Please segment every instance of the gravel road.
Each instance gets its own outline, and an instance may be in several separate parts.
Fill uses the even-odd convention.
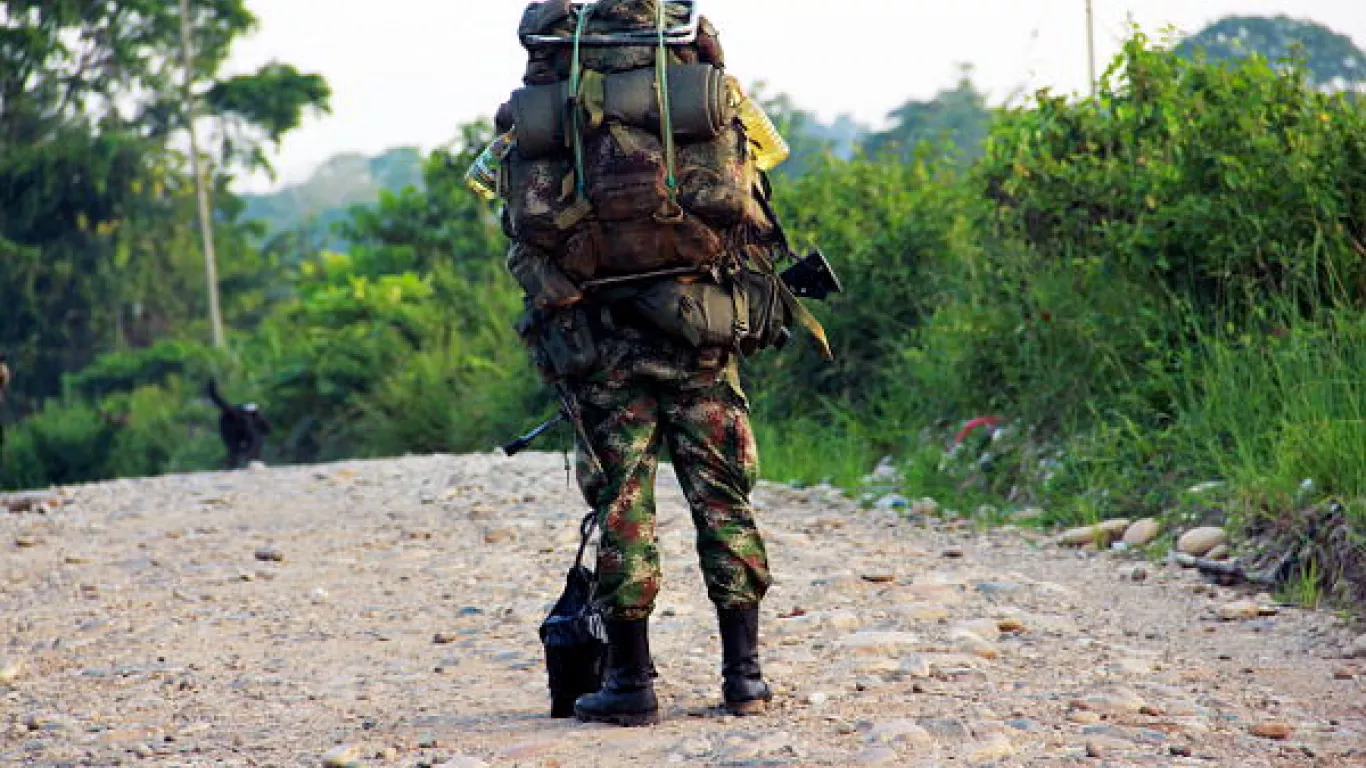
[[[765,485],[755,494],[777,581],[763,610],[764,666],[780,697],[774,712],[763,718],[730,719],[719,711],[719,640],[696,566],[690,521],[671,471],[661,470],[660,529],[667,583],[651,630],[666,721],[656,728],[623,729],[550,719],[537,629],[572,557],[582,505],[557,454],[422,457],[179,476],[54,489],[50,504],[0,514],[0,766],[371,766],[375,767],[580,766],[1366,766],[1366,659],[1351,660],[1354,631],[1337,615],[1275,605],[1268,597],[1207,585],[1193,572],[1114,554],[1086,554],[1055,548],[1028,531],[993,530],[859,508],[832,490]],[[1257,603],[1247,619],[1222,620],[1219,610],[1242,599]]]

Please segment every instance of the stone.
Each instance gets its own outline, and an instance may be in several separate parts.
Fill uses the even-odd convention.
[[[993,641],[999,638],[1001,631],[998,621],[993,619],[977,619],[958,624],[951,631],[964,631],[972,633],[985,640]]]
[[[972,632],[964,630],[957,630],[952,636],[958,649],[984,659],[993,660],[1000,658],[1000,650],[992,643]]]
[[[1284,740],[1289,738],[1293,734],[1295,729],[1290,725],[1286,723],[1277,721],[1265,721],[1254,724],[1249,728],[1249,732],[1253,735],[1262,738],[1273,740]]]
[[[1220,544],[1209,551],[1205,557],[1210,560],[1220,561],[1227,560],[1231,554],[1231,549],[1225,544]]]
[[[1085,754],[1091,758],[1104,758],[1115,752],[1124,750],[1130,745],[1126,742],[1116,738],[1101,736],[1092,736],[1085,741]]]
[[[1162,528],[1161,523],[1154,518],[1146,518],[1137,521],[1130,525],[1124,533],[1122,539],[1123,543],[1132,548],[1140,548],[1149,545],[1160,535]]]
[[[954,546],[952,547],[948,547],[941,551],[941,556],[947,559],[962,559],[965,555],[965,551],[962,547]]]
[[[1346,658],[1352,659],[1355,658],[1366,658],[1366,634],[1362,634],[1349,643],[1344,654]]]
[[[254,555],[256,560],[264,562],[283,562],[285,558],[284,554],[279,550],[272,547],[263,547],[255,550]]]
[[[840,647],[852,653],[874,655],[899,654],[918,645],[921,641],[919,636],[910,633],[885,631],[864,631],[854,633],[843,638],[839,642]]]
[[[1218,546],[1228,541],[1228,533],[1221,527],[1199,527],[1186,532],[1177,541],[1177,552],[1196,557],[1202,557]]]
[[[937,516],[940,510],[940,506],[938,502],[931,498],[926,497],[913,502],[910,509],[912,515],[924,517],[932,517]]]
[[[334,748],[325,753],[322,758],[323,768],[361,768],[361,748],[354,745],[343,745]]]
[[[912,653],[902,658],[899,667],[899,672],[904,675],[909,677],[922,679],[930,677],[932,671],[929,661],[922,654],[916,653]]]
[[[1225,621],[1243,620],[1257,618],[1262,610],[1257,602],[1248,600],[1242,600],[1220,606],[1218,610],[1219,617]]]
[[[35,547],[41,544],[41,539],[34,534],[20,533],[15,536],[14,541],[15,545],[20,548],[30,548]]]
[[[970,745],[964,750],[964,755],[970,766],[981,766],[995,763],[1015,755],[1015,750],[1012,741],[1006,736],[1002,734],[997,734],[988,738]]]
[[[918,718],[917,723],[935,738],[939,743],[956,745],[966,743],[972,740],[973,736],[972,730],[963,720],[955,718]]]
[[[516,539],[516,535],[513,531],[503,528],[491,529],[484,534],[484,541],[488,544],[499,544],[513,541]]]
[[[998,632],[1005,634],[1020,634],[1028,632],[1028,628],[1020,619],[1012,617],[1008,617],[996,621]]]
[[[9,685],[14,683],[23,673],[23,663],[16,659],[12,659],[0,658],[0,685]]]
[[[872,723],[864,735],[864,740],[870,744],[897,744],[919,746],[930,746],[934,740],[930,733],[915,721],[910,719],[896,719]]]
[[[1056,540],[1059,545],[1066,546],[1075,546],[1098,545],[1106,548],[1113,542],[1123,536],[1130,524],[1129,520],[1120,518],[1106,521],[1095,525],[1074,528],[1064,532]]]
[[[862,750],[853,757],[855,765],[878,766],[893,766],[902,764],[900,756],[896,750],[886,747],[873,747]]]

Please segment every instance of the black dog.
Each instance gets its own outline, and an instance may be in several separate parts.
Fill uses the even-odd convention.
[[[270,426],[255,403],[247,403],[238,407],[229,403],[219,393],[215,379],[208,382],[207,394],[221,412],[219,423],[220,435],[228,452],[227,463],[228,468],[238,469],[260,460],[265,438],[270,433]]]

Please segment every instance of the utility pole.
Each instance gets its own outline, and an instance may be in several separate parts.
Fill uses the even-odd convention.
[[[1093,0],[1085,0],[1086,14],[1088,63],[1088,75],[1090,87],[1090,93],[1093,100],[1097,96],[1097,81],[1095,47],[1095,31],[1093,5]]]
[[[189,0],[180,0],[182,49],[184,72],[184,95],[190,146],[190,155],[198,202],[198,214],[203,245],[213,345],[222,349],[226,344],[219,299],[219,292],[209,194],[201,162],[196,129],[196,111],[193,91],[194,69]]]

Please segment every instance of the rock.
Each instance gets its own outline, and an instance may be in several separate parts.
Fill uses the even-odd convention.
[[[361,768],[361,748],[354,745],[343,745],[334,748],[323,755],[322,762],[324,768]]]
[[[1009,738],[1002,734],[997,734],[982,741],[971,744],[964,751],[964,755],[968,763],[973,766],[980,766],[994,763],[1014,755],[1015,751],[1013,744]]]
[[[984,659],[994,660],[1000,657],[1000,650],[992,643],[972,632],[964,630],[958,630],[952,635],[958,649]]]
[[[491,529],[484,534],[484,541],[488,544],[499,544],[516,540],[516,535],[513,531],[503,528],[498,529]]]
[[[828,702],[829,698],[828,693],[817,691],[809,693],[805,698],[808,704],[814,706],[821,706]]]
[[[1366,658],[1366,634],[1362,634],[1353,640],[1348,646],[1344,655],[1347,658]]]
[[[931,498],[926,497],[916,501],[910,506],[910,514],[923,517],[932,517],[938,515],[940,510],[940,506],[938,502]]]
[[[872,723],[865,734],[864,740],[870,744],[898,744],[918,746],[930,746],[934,740],[930,733],[915,721],[910,719],[897,719]]]
[[[932,670],[929,662],[922,654],[916,653],[912,653],[902,658],[899,667],[899,672],[904,675],[909,677],[922,679],[930,677]]]
[[[10,659],[0,658],[0,685],[9,685],[15,682],[21,675],[23,671],[23,663],[15,659]]]
[[[1151,543],[1160,535],[1162,527],[1160,522],[1154,518],[1146,518],[1135,522],[1127,528],[1122,539],[1123,543],[1132,548],[1138,548],[1146,546]]]
[[[1123,751],[1130,745],[1121,739],[1101,736],[1094,736],[1087,739],[1085,743],[1085,752],[1088,757],[1095,758],[1101,758],[1109,756],[1112,752]]]
[[[909,601],[933,603],[937,606],[956,605],[964,602],[965,598],[963,586],[955,584],[915,583],[899,587],[898,596]]]
[[[870,766],[901,765],[902,762],[898,753],[893,749],[886,747],[873,747],[861,751],[854,756],[854,764]]]
[[[872,583],[889,583],[895,581],[895,575],[891,573],[885,573],[880,572],[876,573],[866,573],[861,575],[862,580]]]
[[[285,558],[284,554],[279,550],[272,547],[263,547],[255,550],[254,555],[256,560],[264,562],[283,562]]]
[[[30,548],[35,547],[41,544],[41,539],[37,535],[26,533],[20,533],[15,536],[14,541],[15,545],[20,548]]]
[[[874,506],[878,509],[885,510],[899,510],[908,508],[910,504],[909,500],[899,494],[888,494],[878,499]]]
[[[963,720],[955,718],[919,718],[916,722],[936,739],[939,743],[956,745],[970,742],[973,737],[972,730]]]
[[[1206,554],[1206,558],[1210,560],[1220,561],[1228,559],[1231,554],[1231,549],[1225,544],[1220,544],[1212,549]]]
[[[1228,534],[1224,529],[1217,527],[1200,527],[1188,531],[1180,537],[1177,543],[1177,549],[1180,553],[1197,557],[1204,556],[1216,547],[1228,541]]]
[[[961,631],[973,634],[984,640],[993,641],[997,640],[1001,633],[998,621],[993,619],[977,619],[957,624],[951,629],[951,633]]]
[[[1021,634],[1029,631],[1026,626],[1019,618],[1008,617],[996,621],[998,632],[1005,634]]]
[[[1222,620],[1228,621],[1243,620],[1256,618],[1260,615],[1261,609],[1257,602],[1244,600],[1222,605],[1217,612]]]
[[[941,552],[941,556],[947,559],[959,559],[965,557],[965,550],[961,547],[956,546],[946,548]]]
[[[921,641],[919,636],[910,633],[883,631],[865,631],[853,633],[839,640],[839,646],[847,651],[858,654],[881,655],[900,654],[918,645]]]
[[[1057,544],[1064,546],[1076,546],[1097,545],[1103,547],[1107,547],[1113,542],[1123,536],[1130,524],[1129,520],[1120,518],[1106,521],[1095,525],[1076,528],[1066,531],[1057,538]]]
[[[1130,715],[1139,713],[1147,704],[1134,690],[1123,687],[1115,687],[1072,702],[1073,708],[1108,715]]]
[[[1294,728],[1287,723],[1276,721],[1265,721],[1251,725],[1249,732],[1253,735],[1262,738],[1273,740],[1284,740],[1289,738],[1294,732]]]
[[[1337,680],[1353,680],[1358,676],[1358,671],[1352,667],[1342,667],[1335,670],[1333,677]],[[0,668],[0,682],[3,682],[3,668]]]

